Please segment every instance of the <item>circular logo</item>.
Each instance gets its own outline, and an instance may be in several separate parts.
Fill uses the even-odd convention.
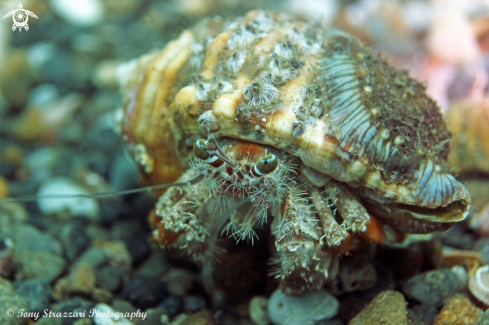
[[[21,9],[17,9],[14,14],[13,17],[14,24],[19,27],[22,27],[26,25],[28,20],[28,16],[25,10]]]
[[[6,309],[6,316],[9,317],[13,317],[14,315],[14,311],[12,309],[8,309],[7,311]]]

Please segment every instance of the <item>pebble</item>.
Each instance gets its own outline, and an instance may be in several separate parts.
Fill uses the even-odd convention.
[[[444,306],[433,324],[434,325],[445,325],[468,324],[475,324],[478,320],[482,314],[482,310],[474,306],[467,297],[461,294],[456,294],[448,300]]]
[[[94,308],[94,304],[87,300],[79,297],[75,297],[75,298],[68,300],[62,302],[51,306],[51,310],[56,313],[59,312],[65,312],[67,313],[72,312],[83,313],[85,310],[88,315],[90,310]],[[62,325],[71,325],[81,318],[77,317],[72,318],[62,318]]]
[[[56,148],[48,147],[44,147],[31,152],[24,158],[24,163],[31,173],[32,178],[37,181],[43,181],[52,178],[52,170],[60,160],[62,154],[60,150]]]
[[[198,279],[194,273],[183,269],[173,268],[164,274],[163,279],[167,286],[169,293],[179,296],[183,296],[187,294],[192,288]]]
[[[62,255],[62,248],[59,242],[49,235],[40,231],[33,226],[29,225],[19,225],[8,228],[0,230],[1,233],[5,236],[10,234],[10,238],[14,244],[14,248],[15,252],[28,251],[42,251],[49,252],[53,253],[57,255]]]
[[[214,325],[215,323],[214,317],[211,311],[207,310],[203,310],[201,311],[191,315],[187,314],[181,314],[176,317],[171,323],[171,325]]]
[[[122,291],[121,296],[122,298],[126,299],[137,307],[142,309],[146,309],[155,306],[165,298],[167,290],[165,284],[157,278],[151,276],[141,275],[136,275],[126,284]]]
[[[5,239],[0,237],[0,276],[2,276],[6,278],[10,278],[11,277],[14,270],[13,269],[13,243],[9,238]]]
[[[28,319],[21,317],[7,317],[5,311],[8,309],[12,309],[16,314],[20,309],[28,310],[29,306],[26,300],[19,294],[18,294],[13,286],[9,281],[5,279],[0,277],[0,324],[5,325],[22,325],[27,323]]]
[[[61,275],[65,268],[66,262],[61,256],[47,251],[22,251],[14,254],[14,264],[17,270],[16,279],[20,280],[27,279],[45,279],[50,282]]]
[[[97,283],[97,287],[108,290],[114,292],[120,289],[124,283],[129,280],[129,269],[118,266],[114,266],[108,265],[97,269],[96,272]]]
[[[129,302],[128,301],[116,298],[114,298],[111,304],[113,308],[119,311],[124,312],[136,312],[137,310],[137,308],[135,307]]]
[[[148,231],[144,231],[125,240],[126,246],[133,264],[139,264],[146,259],[151,252],[150,242],[146,239],[151,237],[150,232],[148,227]]]
[[[489,325],[489,310],[486,310],[480,317],[476,324],[477,325]]]
[[[145,311],[147,313],[147,317],[143,320],[144,319],[139,319],[136,323],[136,325],[162,325],[162,317],[165,317],[167,314],[166,310],[162,308],[152,308],[154,309],[149,309]]]
[[[9,184],[6,178],[0,175],[0,199],[3,198],[5,198],[9,196]]]
[[[438,308],[433,305],[428,304],[420,304],[413,307],[408,310],[408,317],[410,324],[423,325],[432,325],[439,312],[439,308]]]
[[[49,3],[54,12],[68,23],[76,27],[82,28],[94,26],[99,24],[103,21],[105,14],[102,2],[98,0],[79,0],[75,1],[63,0],[50,0]]]
[[[162,250],[154,250],[151,254],[141,265],[137,271],[138,274],[141,274],[153,276],[158,276],[163,274],[168,271],[169,265],[166,253]]]
[[[342,262],[339,269],[337,279],[335,280],[333,293],[336,295],[346,292],[353,292],[359,290],[366,290],[371,288],[377,283],[377,273],[374,267],[370,261],[359,256],[347,257]]]
[[[72,324],[75,325],[92,325],[94,324],[92,320],[88,318],[82,318],[77,320]]]
[[[80,263],[77,263],[75,268],[70,271],[69,275],[58,280],[54,287],[54,296],[60,299],[67,296],[80,294],[89,296],[94,288],[97,280],[93,269],[89,263],[84,262]]]
[[[52,58],[56,51],[56,46],[52,43],[46,43],[40,42],[35,44],[28,48],[27,57],[27,62],[30,68],[36,71],[40,70],[41,67]],[[52,92],[51,92],[49,98],[54,98],[51,96]]]
[[[0,174],[2,177],[7,179],[12,178],[14,177],[16,170],[16,165],[12,162],[4,160],[3,160],[1,161],[0,162]]]
[[[184,306],[184,310],[188,312],[194,312],[198,311],[202,309],[206,306],[206,302],[205,299],[199,296],[189,295],[191,296],[185,296],[183,300]]]
[[[267,307],[268,309],[268,300],[266,297],[260,296],[255,296],[250,300],[249,307],[249,314],[251,319],[255,324],[260,325],[264,325],[269,324],[270,320],[268,316]]]
[[[399,325],[408,325],[406,302],[403,295],[396,291],[387,290],[380,293],[358,314],[347,324],[350,325],[376,325],[380,324]]]
[[[293,325],[298,324],[305,325],[314,324],[315,322],[325,318],[331,318],[338,313],[339,303],[336,298],[325,290],[307,293],[299,297],[285,295],[279,287],[270,297],[268,305],[268,317],[275,325]]]
[[[92,80],[96,86],[103,88],[112,89],[117,88],[117,83],[116,74],[117,68],[121,62],[117,60],[105,60],[98,63],[94,70],[92,76]]]
[[[108,259],[104,252],[101,248],[93,246],[85,250],[82,254],[77,261],[77,263],[80,263],[85,262],[89,264],[95,269],[104,264]]]
[[[97,200],[90,198],[69,198],[45,199],[39,198],[38,203],[39,207],[44,214],[63,214],[68,212],[70,216],[83,216],[93,218],[98,217],[100,208]],[[39,189],[37,195],[41,196],[58,195],[88,195],[92,194],[79,185],[67,178],[57,177],[43,183]]]
[[[108,260],[111,265],[123,267],[130,269],[132,264],[132,259],[130,254],[124,241],[116,240],[117,241],[112,241],[104,243],[100,246],[106,256]]]
[[[109,291],[105,289],[97,288],[97,287],[93,289],[92,292],[91,296],[93,301],[97,303],[108,303],[112,300],[113,296],[112,292]]]
[[[21,282],[20,283],[17,288],[17,292],[28,302],[29,306],[29,311],[42,313],[46,309],[49,307],[50,298],[51,294],[51,289],[47,280],[37,279],[29,279]]]
[[[45,105],[50,104],[58,99],[60,95],[58,89],[55,85],[47,83],[48,84],[43,84],[38,86],[31,90],[30,97],[29,95],[28,105],[31,106]]]
[[[127,318],[119,316],[120,312],[115,310],[107,304],[99,303],[93,308],[99,312],[93,318],[93,322],[97,325],[133,325]]]
[[[415,276],[410,279],[404,284],[403,289],[404,293],[420,302],[430,304],[437,306],[442,306],[444,299],[457,291],[460,285],[460,282],[457,274],[447,269],[442,268],[436,270],[422,273]]]
[[[446,325],[469,324],[475,324],[479,318],[482,314],[482,310],[474,306],[467,297],[461,294],[456,294],[448,300],[446,304],[443,307],[440,313],[433,324],[434,325]]]
[[[173,316],[181,312],[183,307],[183,301],[182,297],[178,296],[171,296],[162,301],[164,302],[162,302],[159,306],[160,307],[166,311],[166,312],[169,316]]]
[[[87,222],[83,219],[75,218],[69,220],[67,224],[63,226],[60,232],[58,237],[64,248],[64,255],[68,261],[72,261],[82,252],[90,245],[91,240],[86,231],[86,226]]]
[[[46,317],[42,317],[44,318],[40,318],[35,324],[36,325],[62,325],[62,318]]]

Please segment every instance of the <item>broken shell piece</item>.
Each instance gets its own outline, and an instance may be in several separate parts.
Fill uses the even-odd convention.
[[[475,298],[486,306],[489,306],[489,265],[484,265],[486,266],[479,267],[475,273],[470,277],[469,284],[469,290]]]
[[[480,253],[472,251],[458,250],[444,250],[442,254],[443,266],[448,267],[452,267],[456,265],[460,265],[464,266],[468,273],[469,277],[473,275],[477,269],[482,263],[482,257]]]

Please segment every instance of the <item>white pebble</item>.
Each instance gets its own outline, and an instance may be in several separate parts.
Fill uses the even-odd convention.
[[[270,321],[268,317],[267,311],[268,299],[264,297],[260,296],[255,296],[250,300],[249,307],[249,311],[250,317],[256,325],[264,325],[269,324]]]
[[[296,324],[305,325],[314,324],[321,319],[332,318],[338,313],[339,303],[337,299],[332,295],[324,290],[307,293],[299,297],[293,296],[288,296],[283,293],[281,289],[277,289],[270,298],[268,306],[268,315],[271,321],[277,325],[292,325]]]
[[[53,102],[59,98],[59,90],[55,85],[51,84],[42,84],[32,89],[29,97],[28,104],[30,106],[34,105],[35,106],[40,105],[49,104]]]
[[[30,68],[35,69],[39,69],[55,55],[56,51],[56,46],[52,43],[44,43],[40,42],[35,44],[28,48],[27,57],[27,61]]]
[[[94,314],[93,321],[96,325],[133,325],[127,318],[119,316],[121,313],[116,311],[106,304],[98,303],[93,309],[93,311],[98,312]]]
[[[102,22],[105,14],[103,5],[100,0],[50,0],[50,4],[54,12],[71,25],[82,28],[94,26]]]
[[[94,218],[98,217],[99,213],[99,204],[94,198],[64,198],[46,199],[39,198],[38,203],[39,207],[44,214],[60,214],[67,212],[72,216],[84,216]],[[42,184],[38,191],[37,195],[42,196],[51,195],[90,195],[91,193],[79,185],[66,178],[60,177],[49,180]]]

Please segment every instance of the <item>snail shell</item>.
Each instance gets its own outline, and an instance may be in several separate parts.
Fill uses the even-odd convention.
[[[467,191],[451,174],[447,159],[449,150],[450,134],[434,101],[428,97],[422,84],[410,78],[406,72],[397,70],[352,36],[335,29],[326,29],[295,20],[284,14],[252,11],[243,18],[227,21],[221,18],[206,19],[171,42],[161,51],[152,52],[123,66],[119,74],[123,92],[125,117],[123,129],[130,152],[146,152],[140,160],[145,178],[154,184],[174,181],[188,165],[193,142],[202,136],[203,125],[210,125],[219,137],[228,137],[273,146],[300,158],[304,165],[348,185],[368,210],[385,223],[403,231],[425,233],[444,229],[466,217],[471,202]]]

